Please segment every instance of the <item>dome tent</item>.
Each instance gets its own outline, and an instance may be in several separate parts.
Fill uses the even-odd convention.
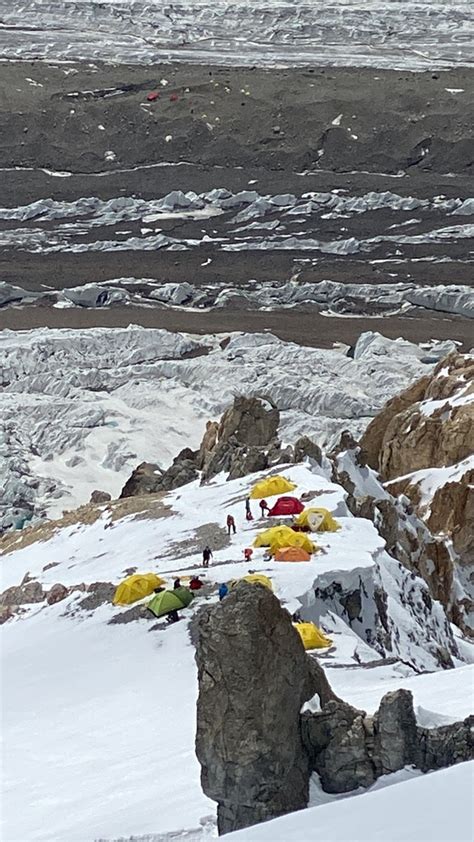
[[[324,508],[314,507],[310,507],[301,512],[295,520],[296,525],[306,528],[313,532],[324,532],[322,531],[334,532],[340,529],[340,524],[336,521],[328,510]]]
[[[284,547],[280,549],[275,553],[274,560],[281,562],[303,562],[312,560],[310,554],[304,549],[300,547],[291,546],[289,547]]]
[[[157,588],[165,584],[165,580],[160,577],[156,574],[151,572],[142,574],[133,574],[121,582],[116,589],[113,599],[113,604],[118,605],[124,605],[131,604],[151,594]]]
[[[306,622],[301,623],[293,623],[293,626],[299,634],[305,649],[308,650],[319,648],[325,648],[332,645],[332,640],[326,637],[320,629],[313,623]]]
[[[290,496],[283,496],[278,498],[275,504],[268,512],[268,516],[287,516],[300,514],[304,509],[304,504],[300,502],[297,498]]]
[[[253,487],[250,493],[250,499],[261,499],[273,496],[294,490],[296,485],[282,476],[277,475],[265,478],[256,483]]]
[[[263,531],[254,539],[254,547],[270,547],[270,552],[273,556],[279,550],[285,547],[299,547],[305,550],[309,553],[315,552],[317,548],[306,534],[296,532],[288,526],[275,526]]]

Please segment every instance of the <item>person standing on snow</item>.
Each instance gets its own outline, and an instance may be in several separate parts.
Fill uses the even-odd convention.
[[[181,584],[180,579],[178,576],[174,581],[173,589],[176,589],[181,587]]]
[[[218,590],[219,600],[222,601],[227,594],[228,592],[228,587],[226,583],[221,583]]]
[[[209,563],[213,556],[212,552],[209,546],[207,544],[203,551],[203,567],[207,568],[209,567]]]
[[[247,497],[245,501],[246,514],[247,514],[251,511],[250,506],[250,497]]]
[[[236,534],[236,527],[234,518],[230,513],[227,517],[227,529],[229,537],[231,533]]]
[[[267,503],[266,500],[262,499],[259,504],[260,505],[261,513],[261,517],[265,517],[266,512],[270,511]]]

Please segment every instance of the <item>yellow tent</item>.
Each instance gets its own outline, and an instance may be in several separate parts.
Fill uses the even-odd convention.
[[[130,604],[143,598],[151,594],[156,588],[165,584],[165,580],[152,572],[143,574],[135,574],[130,576],[120,583],[115,592],[113,600],[114,604],[119,605]]]
[[[263,574],[259,573],[254,574],[249,574],[241,578],[243,579],[241,580],[256,584],[260,584],[268,588],[273,591],[273,587],[271,579]]]
[[[280,475],[265,478],[255,484],[250,493],[250,497],[253,499],[261,499],[272,496],[286,493],[295,489],[296,485]]]
[[[306,650],[321,648],[325,648],[332,645],[332,640],[326,637],[314,623],[294,623],[293,626],[299,634]]]
[[[273,591],[273,587],[271,579],[263,574],[259,573],[255,573],[246,575],[240,579],[232,580],[230,582],[230,587],[234,587],[238,582],[243,581],[256,584],[260,584],[268,588]]]
[[[322,531],[334,532],[340,529],[340,524],[334,519],[329,511],[324,508],[310,507],[302,512],[296,517],[295,522],[298,526],[306,527],[313,532],[324,532]]]
[[[268,529],[261,533],[254,539],[254,547],[270,547],[270,552],[273,556],[279,550],[286,547],[298,547],[303,549],[310,554],[316,551],[317,547],[313,543],[306,534],[296,532],[288,526],[276,526]]]

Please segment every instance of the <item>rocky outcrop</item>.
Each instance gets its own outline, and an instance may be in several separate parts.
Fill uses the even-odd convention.
[[[193,622],[199,685],[197,712],[196,754],[201,764],[201,781],[205,793],[218,803],[218,829],[221,834],[251,825],[307,806],[310,772],[316,771],[326,792],[340,793],[371,785],[380,776],[413,765],[424,771],[468,760],[473,757],[472,729],[474,717],[439,728],[426,729],[417,725],[410,691],[400,690],[386,694],[374,716],[368,716],[335,696],[318,661],[307,656],[288,614],[269,590],[262,586],[239,583],[220,604],[202,608]],[[319,696],[320,711],[300,713],[302,704],[314,695]]]
[[[197,718],[196,752],[201,765],[201,781],[204,792],[218,803],[218,828],[221,833],[248,826],[306,806],[308,801],[309,763],[301,741],[299,716],[302,704],[323,686],[322,694],[332,695],[320,666],[313,671],[297,634],[292,627],[290,616],[266,587],[241,583],[233,589],[220,605],[203,608],[196,622],[197,644],[196,655],[199,683]]]

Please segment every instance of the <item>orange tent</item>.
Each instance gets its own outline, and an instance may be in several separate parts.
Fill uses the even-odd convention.
[[[311,557],[309,553],[301,547],[292,546],[290,547],[284,547],[280,549],[275,553],[274,560],[284,562],[293,562],[310,561]]]

